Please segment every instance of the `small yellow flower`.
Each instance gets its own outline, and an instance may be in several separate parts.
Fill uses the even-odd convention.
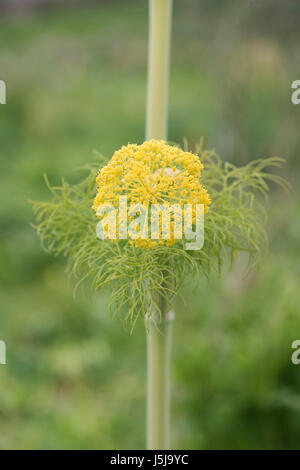
[[[186,204],[204,204],[204,213],[207,213],[211,200],[206,190],[200,183],[201,172],[203,168],[198,156],[174,146],[170,146],[163,141],[149,140],[140,145],[134,144],[129,144],[116,151],[110,161],[99,173],[96,179],[98,186],[98,191],[94,201],[93,208],[96,212],[99,206],[108,202],[118,207],[119,196],[127,196],[128,203],[141,204],[148,207],[150,203],[163,204],[170,206],[177,204],[182,207]],[[171,247],[176,241],[173,230],[171,230],[170,238],[166,240],[137,239],[131,240],[131,244],[140,247],[152,247],[161,244]]]

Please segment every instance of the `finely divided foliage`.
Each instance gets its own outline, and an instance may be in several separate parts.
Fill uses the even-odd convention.
[[[80,183],[72,186],[63,180],[60,187],[52,187],[46,178],[53,199],[49,202],[33,202],[33,208],[37,222],[35,226],[45,249],[57,255],[62,253],[67,257],[69,271],[78,279],[78,283],[88,279],[93,290],[98,290],[109,284],[111,290],[111,311],[133,326],[139,316],[144,316],[155,309],[161,312],[161,306],[156,304],[157,297],[170,303],[189,273],[208,276],[211,270],[220,271],[223,264],[231,261],[236,253],[243,251],[249,253],[249,264],[256,262],[266,247],[267,240],[264,228],[265,212],[261,202],[261,195],[266,196],[269,190],[268,181],[273,181],[286,187],[286,182],[279,176],[266,172],[267,167],[281,166],[282,160],[278,158],[256,160],[243,167],[238,168],[232,164],[223,162],[214,151],[204,150],[202,142],[197,146],[196,152],[204,168],[201,174],[201,183],[209,195],[211,203],[205,217],[204,247],[198,251],[186,251],[181,240],[176,241],[172,246],[156,245],[149,248],[140,247],[130,244],[128,240],[118,240],[113,243],[109,240],[99,240],[96,235],[96,227],[98,220],[92,207],[97,191],[96,179],[99,173],[99,167],[104,167],[106,162],[100,158],[88,168],[89,175]]]

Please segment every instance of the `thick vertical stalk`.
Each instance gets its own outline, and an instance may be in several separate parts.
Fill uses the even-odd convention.
[[[149,34],[148,71],[147,101],[146,118],[146,139],[167,139],[168,90],[170,61],[170,44],[171,28],[172,0],[149,0],[150,13]]]
[[[170,449],[170,364],[171,356],[172,326],[174,315],[172,310],[166,311],[162,311],[162,319],[155,322],[155,316],[152,316],[147,323],[147,371],[148,375],[147,379],[147,448],[158,450]]]
[[[147,449],[170,449],[170,443],[170,365],[171,343],[173,313],[162,297],[158,300],[161,312],[161,317],[155,311],[147,317],[147,440]],[[148,75],[146,121],[146,139],[167,139],[168,91],[170,60],[170,44],[171,28],[172,0],[149,0],[150,13],[149,36]]]

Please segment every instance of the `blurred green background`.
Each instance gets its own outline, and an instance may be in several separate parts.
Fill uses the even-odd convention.
[[[7,365],[0,365],[0,449],[135,449],[144,447],[145,409],[145,331],[141,321],[131,336],[119,321],[112,321],[107,311],[109,291],[91,298],[82,292],[74,299],[63,259],[55,259],[41,250],[36,234],[30,225],[33,219],[29,199],[49,199],[43,179],[45,171],[53,184],[63,177],[75,183],[83,174],[73,170],[92,160],[94,148],[109,157],[116,148],[128,142],[142,142],[144,134],[147,38],[147,4],[145,0],[103,2],[46,2],[48,7],[27,9],[26,2],[19,0],[12,11],[3,2],[0,12],[0,78],[7,83],[7,104],[0,106],[1,207],[0,262],[0,337],[7,345]],[[213,147],[225,159],[240,165],[260,157],[280,156],[288,160],[281,172],[293,185],[289,195],[273,187],[268,207],[269,219],[270,252],[257,270],[245,277],[243,256],[238,260],[232,273],[193,285],[188,278],[185,289],[186,306],[179,300],[176,307],[173,356],[172,437],[173,447],[181,449],[300,449],[300,367],[291,363],[291,342],[300,338],[300,292],[299,288],[300,212],[299,196],[300,106],[291,104],[291,82],[300,78],[300,40],[299,33],[300,5],[298,1],[205,0],[193,1],[175,0],[170,97],[170,140],[180,142],[185,136],[192,147],[204,135],[207,148]]]

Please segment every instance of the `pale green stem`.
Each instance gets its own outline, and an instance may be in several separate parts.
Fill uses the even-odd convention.
[[[172,326],[174,315],[173,310],[166,310],[162,312],[162,319],[156,318],[157,324],[155,321],[155,314],[147,320],[147,371],[148,375],[147,379],[147,449],[152,450],[161,450],[170,449],[170,366],[171,356]]]
[[[146,117],[146,139],[167,139],[168,92],[170,60],[170,44],[171,30],[172,0],[149,0],[150,14],[149,35],[148,70],[147,102]]]
[[[158,302],[160,306],[161,316],[156,311],[148,315],[146,321],[147,335],[147,449],[170,449],[170,365],[173,312],[166,304],[163,298],[159,298]],[[168,93],[170,58],[171,17],[172,13],[172,0],[149,0],[150,14],[149,37],[148,76],[146,122],[146,138],[167,140]]]

